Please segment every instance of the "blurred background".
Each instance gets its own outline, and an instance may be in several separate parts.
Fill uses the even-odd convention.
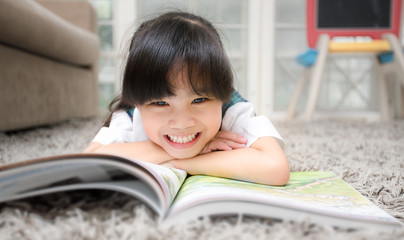
[[[147,0],[89,0],[98,13],[98,31],[102,44],[99,70],[100,109],[105,110],[109,102],[119,91],[125,52],[129,38],[139,23],[168,10],[180,9],[198,14],[210,20],[222,34],[222,39],[232,64],[236,78],[236,86],[239,92],[256,106],[257,113],[267,115],[272,118],[284,118],[290,99],[299,77],[304,68],[295,61],[297,55],[307,50],[308,46],[306,38],[306,2],[302,0]],[[374,57],[365,54],[360,56],[345,54],[340,56],[331,56],[326,65],[316,110],[325,116],[333,116],[356,117],[370,119],[377,119],[379,115],[378,108],[377,87]],[[298,104],[298,112],[303,110],[307,94],[307,88]]]

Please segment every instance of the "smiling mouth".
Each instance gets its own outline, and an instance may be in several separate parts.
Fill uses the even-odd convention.
[[[180,136],[170,135],[166,135],[166,138],[170,141],[174,143],[180,144],[184,144],[192,141],[196,139],[200,134],[200,132],[192,134],[191,134],[187,136]]]

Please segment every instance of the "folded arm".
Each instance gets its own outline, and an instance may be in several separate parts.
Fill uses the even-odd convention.
[[[287,183],[290,171],[287,159],[282,149],[275,138],[271,137],[261,137],[248,148],[240,148],[229,151],[216,151],[202,154],[190,159],[176,159],[163,163],[163,165],[170,166],[185,170],[192,175],[202,174],[229,178],[253,182],[271,185],[283,185]]]
[[[290,171],[287,159],[281,147],[275,138],[271,137],[262,137],[256,140],[249,148],[245,148],[246,139],[239,135],[231,132],[222,131],[217,134],[215,138],[210,141],[201,154],[189,159],[174,159],[169,155],[159,146],[149,140],[137,142],[125,143],[120,143],[104,145],[94,142],[83,152],[90,152],[117,155],[171,167],[182,169],[193,175],[201,174],[229,178],[271,185],[283,185],[287,183]]]

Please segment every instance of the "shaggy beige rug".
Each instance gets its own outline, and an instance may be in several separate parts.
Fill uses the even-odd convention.
[[[206,219],[192,224],[182,225],[166,230],[159,226],[152,212],[144,205],[135,199],[122,194],[104,191],[82,192],[61,193],[3,204],[0,205],[0,239],[160,239],[334,239],[404,239],[404,228],[394,232],[378,231],[350,231],[338,230],[326,225],[318,225],[307,222],[274,222],[268,219],[250,218],[237,219],[232,217],[211,219]],[[317,121],[310,123],[296,121],[282,122],[274,122],[286,142],[285,150],[293,171],[310,171],[321,170],[333,172],[351,185],[378,206],[404,223],[404,120],[381,123],[375,123],[332,121]],[[0,163],[14,162],[26,159],[59,154],[81,152],[90,141],[101,125],[101,119],[72,120],[63,124],[11,133],[0,133]]]

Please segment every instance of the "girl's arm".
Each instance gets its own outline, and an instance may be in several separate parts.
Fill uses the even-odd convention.
[[[116,155],[124,157],[138,159],[144,161],[159,164],[175,159],[168,154],[165,150],[158,145],[149,140],[145,141],[134,142],[124,143],[116,143],[104,145],[100,143],[96,142],[91,143],[84,151],[86,153],[98,153]],[[247,143],[247,139],[238,134],[227,131],[219,131],[215,138],[210,141],[202,152],[202,153],[206,153],[211,152],[217,150],[221,150],[226,151],[239,148],[244,148],[246,143]]]
[[[241,148],[228,151],[217,151],[199,155],[190,159],[179,159],[171,160],[162,164],[164,165],[182,169],[193,175],[202,174],[229,178],[253,182],[271,185],[282,185],[286,184],[289,178],[290,171],[288,161],[282,149],[275,138],[271,137],[261,137],[248,148]]]
[[[98,153],[116,155],[128,158],[139,159],[148,162],[158,164],[174,159],[164,151],[161,147],[149,140],[144,141],[125,143],[116,143],[105,145],[95,142],[91,143],[84,151],[86,153]]]

